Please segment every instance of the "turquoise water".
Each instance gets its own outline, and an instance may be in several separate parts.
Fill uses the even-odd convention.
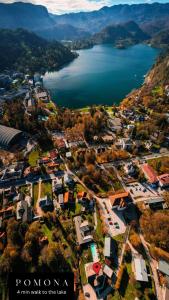
[[[119,103],[131,90],[140,86],[144,80],[144,76],[152,66],[159,52],[157,49],[149,47],[150,46],[140,44],[124,49],[117,49],[112,47],[112,45],[98,45],[92,48],[78,51],[79,57],[59,71],[45,74],[44,79],[44,85],[50,90],[52,97],[56,104],[67,107],[77,108],[95,104],[104,104],[111,105],[114,103]]]

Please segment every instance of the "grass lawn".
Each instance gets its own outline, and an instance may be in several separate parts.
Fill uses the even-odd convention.
[[[46,224],[44,224],[43,223],[42,230],[44,234],[44,235],[48,237],[48,241],[51,242],[52,240],[52,231],[48,228]]]
[[[79,265],[80,269],[80,275],[82,284],[85,285],[87,282],[86,273],[85,275],[85,270],[83,262],[82,261]]]
[[[75,214],[80,214],[81,213],[81,209],[82,205],[80,203],[76,203]]]
[[[28,194],[30,190],[30,185],[25,185],[20,187],[20,192],[26,194]]]
[[[117,241],[118,242],[119,242],[123,243],[124,239],[124,235],[126,234],[120,234],[118,235],[113,237],[113,239]]]
[[[37,183],[33,185],[33,193],[34,207],[36,206],[36,203],[38,199],[38,196],[39,184],[38,185]]]
[[[102,229],[102,223],[97,207],[96,209],[97,217],[97,221],[96,234],[98,238],[98,241],[104,241],[104,239]]]
[[[76,190],[77,194],[79,192],[85,192],[86,191],[84,187],[80,184],[76,184]]]
[[[28,161],[29,161],[30,166],[36,166],[37,165],[37,161],[39,158],[39,151],[37,150],[32,151],[29,155]]]
[[[158,174],[169,173],[169,156],[165,156],[161,157],[152,159],[148,159],[147,161],[149,165],[150,165],[155,169]]]
[[[41,185],[41,198],[45,197],[46,195],[50,195],[51,198],[52,196],[52,186],[51,182],[42,182]]]

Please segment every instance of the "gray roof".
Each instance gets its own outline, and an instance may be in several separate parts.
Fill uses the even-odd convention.
[[[1,125],[0,126],[0,144],[4,146],[9,146],[9,145],[14,138],[18,135],[22,133],[22,131],[9,127],[8,127]]]
[[[162,260],[160,260],[158,266],[158,270],[162,273],[169,276],[169,264],[166,262]]]
[[[104,256],[106,257],[110,257],[111,255],[111,238],[109,237],[105,237],[104,252]]]

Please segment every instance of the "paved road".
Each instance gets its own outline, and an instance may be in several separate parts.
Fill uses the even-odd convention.
[[[145,251],[149,261],[152,273],[152,277],[154,281],[155,286],[156,294],[158,300],[162,300],[163,298],[162,288],[161,287],[159,283],[157,271],[157,262],[152,258],[150,254],[149,249],[145,240],[142,234],[140,233],[139,235],[142,243],[144,247]]]

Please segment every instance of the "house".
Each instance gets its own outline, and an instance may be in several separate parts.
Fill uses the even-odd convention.
[[[30,223],[32,220],[32,212],[31,201],[31,197],[27,195],[25,198],[26,199],[20,200],[22,201],[17,202],[16,212],[16,216],[17,220],[22,220],[22,222],[26,222]]]
[[[133,270],[135,277],[136,280],[139,281],[144,282],[148,282],[148,276],[147,271],[146,264],[145,260],[141,257],[134,257],[133,260]]]
[[[73,193],[69,192],[65,192],[64,197],[64,206],[66,207],[70,206],[74,206],[75,205],[74,196],[73,198]]]
[[[142,165],[141,168],[146,178],[150,184],[156,184],[158,181],[157,175],[153,168],[148,164],[146,163]]]
[[[114,132],[118,132],[117,133],[121,131],[122,129],[122,122],[120,118],[114,117],[115,118],[110,118],[108,121],[108,125],[110,129]]]
[[[110,196],[109,195],[109,200],[113,210],[114,209],[122,210],[126,209],[127,206],[130,202],[131,204],[131,199],[129,193],[127,192],[122,192],[124,193],[117,194]]]
[[[113,270],[107,265],[105,265],[103,269],[103,273],[110,279],[112,278],[113,274]]]
[[[169,263],[167,263],[167,262],[163,260],[159,260],[157,270],[158,268],[158,271],[164,275],[169,276]]]
[[[147,209],[147,207],[153,210],[160,209],[166,209],[167,207],[167,205],[163,197],[155,197],[157,198],[152,198],[148,200],[144,201],[145,206]]]
[[[91,234],[88,221],[87,220],[83,221],[82,220],[81,216],[76,216],[74,219],[76,230],[77,240],[79,245],[87,244],[88,243],[92,241],[93,241],[93,236]]]
[[[126,165],[125,163],[124,170],[125,171],[127,175],[131,176],[134,175],[136,170],[134,165],[131,163],[127,163]]]
[[[108,258],[112,257],[111,256],[111,237],[105,237],[104,246],[104,256]]]
[[[6,219],[10,218],[14,216],[14,206],[11,206],[0,210],[0,217],[2,217],[2,219]]]
[[[58,202],[61,208],[62,207],[64,206],[64,198],[63,194],[59,194],[58,197]]]
[[[158,175],[159,184],[161,188],[164,188],[169,187],[169,174],[163,174],[159,176]]]
[[[41,210],[47,211],[47,210],[49,211],[53,210],[53,203],[52,199],[48,196],[44,196],[46,197],[40,199],[39,204],[39,206],[43,209]]]
[[[89,283],[93,285],[95,278],[96,280],[96,275],[98,276],[102,276],[103,274],[102,267],[101,269],[101,264],[99,263],[96,264],[99,265],[99,270],[98,268],[99,272],[97,273],[96,274],[95,267],[96,263],[90,262],[86,264],[85,263],[85,267],[84,265],[85,269],[86,276],[88,283]]]
[[[131,150],[132,146],[132,142],[131,139],[127,138],[124,138],[120,139],[120,144],[122,149],[125,150]]]

